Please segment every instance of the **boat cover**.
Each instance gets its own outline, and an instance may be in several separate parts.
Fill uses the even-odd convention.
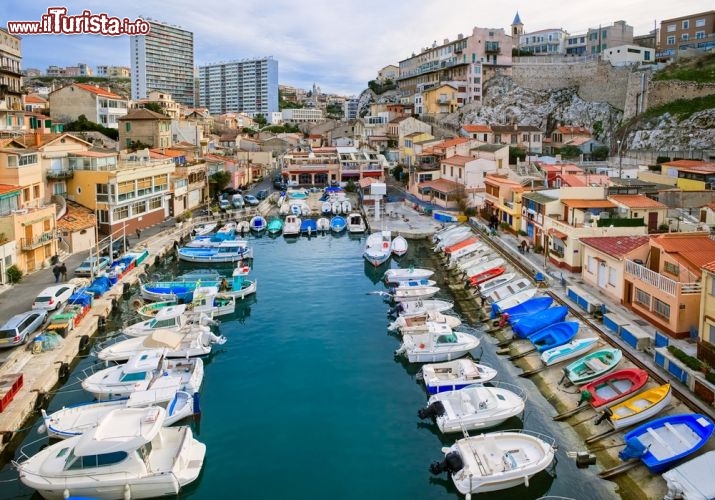
[[[668,493],[664,498],[670,500],[677,498],[686,498],[689,500],[707,500],[715,498],[715,483],[710,475],[715,468],[715,451],[710,451],[670,470],[664,473],[662,477],[666,480],[668,488]]]

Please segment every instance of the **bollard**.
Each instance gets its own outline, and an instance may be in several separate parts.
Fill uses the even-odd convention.
[[[90,339],[88,335],[82,335],[79,340],[79,352],[86,352],[89,348],[90,343]]]
[[[123,296],[127,296],[129,294],[130,286],[131,286],[130,283],[126,282],[124,282],[122,286],[123,286],[122,290],[122,294]]]
[[[62,362],[59,367],[58,374],[59,380],[64,381],[62,382],[66,381],[69,376],[70,370],[70,366],[67,362]]]
[[[47,394],[42,392],[38,392],[38,395],[36,400],[35,401],[35,411],[46,408],[48,402],[48,398]]]
[[[106,318],[102,316],[99,316],[98,319],[98,329],[102,332],[104,332],[106,328]]]

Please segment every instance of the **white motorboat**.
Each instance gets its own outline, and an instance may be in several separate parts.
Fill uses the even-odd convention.
[[[435,422],[442,433],[461,432],[465,430],[482,430],[499,425],[511,418],[521,414],[525,409],[526,394],[522,389],[514,385],[496,382],[492,382],[488,385],[471,385],[458,390],[440,392],[431,396],[428,401],[426,407],[418,411],[418,416],[423,419],[430,418]]]
[[[529,288],[533,288],[531,281],[525,278],[519,278],[521,279],[514,280],[501,286],[482,296],[485,297],[488,303],[498,302]]]
[[[199,263],[217,263],[236,262],[245,259],[249,259],[253,257],[252,249],[245,240],[228,240],[221,242],[214,246],[206,247],[183,247],[178,249],[178,256],[180,260]]]
[[[323,215],[327,215],[332,213],[332,205],[330,201],[323,201],[321,205],[321,212]]]
[[[341,214],[342,212],[342,203],[339,201],[333,201],[331,204],[331,210],[332,214],[337,215]]]
[[[402,345],[396,350],[395,355],[405,355],[410,363],[421,362],[431,363],[441,361],[447,361],[459,358],[463,356],[480,345],[480,340],[475,336],[461,332],[454,331],[446,325],[432,323],[430,327],[430,331],[426,333],[404,335]]]
[[[168,412],[163,426],[169,426],[194,414],[194,399],[198,394],[192,395],[185,391],[178,390],[180,380],[176,377],[169,377],[175,381],[175,385],[144,391],[138,391],[130,394],[128,398],[104,401],[85,403],[64,407],[48,415],[45,409],[41,410],[45,427],[38,430],[47,432],[49,438],[64,439],[82,434],[96,427],[107,414],[114,410],[124,408],[143,408],[151,406],[160,406]]]
[[[284,222],[283,228],[283,232],[284,236],[296,236],[300,234],[300,229],[302,221],[298,215],[292,214],[294,215],[287,215]]]
[[[520,291],[501,300],[491,303],[491,307],[495,314],[520,304],[534,297],[537,290],[533,288],[527,288]]]
[[[392,314],[398,314],[402,316],[409,316],[424,313],[430,311],[444,312],[453,309],[453,303],[449,301],[434,299],[430,299],[428,300],[422,300],[402,302],[399,303],[389,311]]]
[[[476,241],[472,242],[453,251],[449,253],[448,262],[448,266],[456,262],[465,257],[472,255],[480,250],[484,250],[488,249],[483,242],[476,238]]]
[[[363,254],[364,258],[370,263],[377,267],[385,262],[390,258],[391,252],[391,231],[382,231],[370,234],[367,238]]]
[[[321,217],[317,219],[316,226],[318,231],[324,233],[328,232],[330,229],[330,220],[326,217]]]
[[[431,472],[436,475],[446,472],[450,475],[457,489],[461,494],[468,495],[502,490],[520,485],[529,486],[529,478],[545,469],[553,462],[556,450],[556,444],[553,438],[534,432],[523,430],[486,433],[457,440],[452,446],[441,448],[446,458],[441,462],[434,462],[430,467]]]
[[[357,234],[366,232],[366,225],[363,219],[361,214],[356,212],[352,212],[347,215],[347,228],[349,233]]]
[[[195,289],[190,307],[191,312],[199,315],[203,318],[208,317],[213,318],[221,316],[234,314],[236,306],[236,297],[228,292],[224,293],[220,292],[218,286],[200,286]]]
[[[352,211],[352,206],[349,200],[345,199],[341,201],[341,209],[342,213],[347,215],[348,214]]]
[[[456,234],[460,232],[471,232],[471,228],[467,225],[457,224],[459,225],[451,225],[434,233],[432,239],[433,243],[438,243],[444,240],[450,236]]]
[[[446,391],[458,390],[471,385],[488,382],[495,378],[497,374],[497,370],[487,365],[477,363],[469,358],[461,358],[455,360],[439,363],[427,364],[422,366],[419,376],[422,380],[427,390],[431,394],[435,394]]]
[[[448,261],[448,269],[465,269],[480,259],[488,259],[494,255],[494,250],[489,246],[483,243],[478,243],[470,252],[465,253],[458,257],[454,257],[458,252],[451,254]]]
[[[96,371],[84,370],[90,373],[81,383],[83,389],[92,394],[98,399],[113,399],[126,397],[133,392],[161,388],[171,381],[170,376],[177,376],[180,380],[180,389],[192,394],[199,391],[203,379],[204,371],[203,361],[199,358],[183,359],[167,359],[162,351],[155,350],[139,352],[130,358],[126,364],[113,366]]]
[[[408,243],[406,239],[401,235],[397,235],[391,242],[391,253],[399,257],[407,253],[408,247]]]
[[[477,291],[481,295],[485,295],[494,290],[506,284],[515,279],[516,275],[515,273],[507,273],[493,278],[478,285]]]
[[[400,302],[422,300],[428,299],[437,294],[440,290],[440,288],[435,286],[417,286],[413,287],[397,287],[391,295],[393,300],[396,302]]]
[[[468,258],[461,262],[456,263],[455,268],[457,272],[461,271],[462,272],[467,269],[474,267],[487,262],[494,257],[491,252],[490,254],[479,254]]]
[[[128,360],[137,353],[152,350],[165,351],[165,358],[187,358],[206,355],[210,354],[213,344],[223,345],[226,341],[226,337],[213,334],[208,326],[199,325],[194,331],[186,333],[179,332],[168,329],[155,330],[150,335],[125,339],[108,346],[100,350],[97,355],[98,359],[105,361],[123,362]]]
[[[175,304],[173,305],[166,305],[156,310],[152,318],[147,320],[132,324],[120,330],[126,336],[133,337],[146,336],[157,330],[166,329],[171,329],[175,331],[188,332],[202,325],[210,323],[210,315],[205,314],[201,315],[202,311],[198,312],[188,311],[188,304]]]
[[[71,497],[82,497],[112,499],[138,499],[177,495],[182,488],[197,479],[202,468],[207,447],[195,439],[189,427],[163,427],[167,413],[162,407],[154,407],[116,409],[107,414],[96,427],[81,435],[72,437],[49,446],[30,457],[15,463],[21,482],[47,499],[65,499]]]
[[[429,323],[443,323],[453,329],[459,327],[462,322],[457,316],[446,315],[436,311],[430,311],[415,315],[400,316],[388,326],[388,330],[394,331],[398,331],[402,334],[422,333],[429,330]]]
[[[435,245],[434,250],[435,252],[439,252],[446,248],[459,243],[470,238],[474,238],[474,234],[469,228],[465,226],[466,230],[459,231],[446,237],[445,239],[441,240]]]
[[[410,267],[408,268],[398,268],[388,269],[385,273],[383,279],[388,283],[398,283],[402,281],[417,280],[429,278],[434,274],[433,270]]]
[[[251,228],[250,222],[245,220],[243,220],[237,223],[237,232],[238,232],[242,235],[246,234]]]
[[[193,230],[196,236],[204,236],[209,234],[213,232],[217,227],[217,223],[213,222],[214,223],[208,223],[195,226]]]
[[[435,280],[427,279],[421,279],[417,280],[413,280],[401,281],[395,284],[394,286],[389,289],[394,292],[394,290],[399,289],[419,287],[434,286],[437,284]]]

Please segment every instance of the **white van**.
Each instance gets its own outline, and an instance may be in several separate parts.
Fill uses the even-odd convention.
[[[235,194],[231,196],[231,203],[235,209],[240,209],[244,208],[244,200],[241,194]]]

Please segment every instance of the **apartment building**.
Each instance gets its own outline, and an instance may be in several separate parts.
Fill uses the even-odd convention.
[[[127,114],[128,106],[128,100],[106,88],[88,84],[75,83],[54,91],[49,94],[50,111],[52,120],[56,122],[68,122],[77,120],[83,114],[89,121],[114,129],[118,128],[118,119]]]
[[[284,122],[299,123],[312,123],[324,121],[324,115],[323,110],[311,108],[303,108],[293,109],[290,108],[282,110],[282,118]]]
[[[254,116],[259,113],[268,117],[279,110],[278,101],[278,61],[269,56],[261,58],[212,64],[199,67],[199,84],[200,106],[208,108],[211,113],[215,115],[231,112],[244,112]]]
[[[526,55],[543,56],[564,55],[566,48],[566,41],[569,36],[567,32],[560,28],[549,28],[520,35],[518,39],[518,48],[521,55]]]
[[[176,26],[167,24],[151,19],[145,19],[150,25],[150,32],[145,35],[130,36],[131,86],[132,100],[144,99],[148,97],[150,91],[155,90],[170,93],[176,101],[186,106],[193,107],[195,103],[194,98],[194,40],[193,33]]]
[[[660,21],[658,57],[670,57],[677,56],[678,52],[687,49],[693,49],[707,50],[715,47],[715,10],[712,10]]]
[[[130,68],[125,66],[114,66],[100,65],[96,67],[95,75],[99,77],[114,78],[131,78],[131,73]]]
[[[5,28],[0,28],[0,132],[7,131],[18,131],[24,128],[24,112],[22,102],[22,80],[21,65],[22,57],[20,37],[10,34]]]
[[[168,116],[146,109],[135,109],[130,112],[119,120],[119,147],[122,149],[132,149],[148,147],[166,148],[172,146],[171,120]]]

